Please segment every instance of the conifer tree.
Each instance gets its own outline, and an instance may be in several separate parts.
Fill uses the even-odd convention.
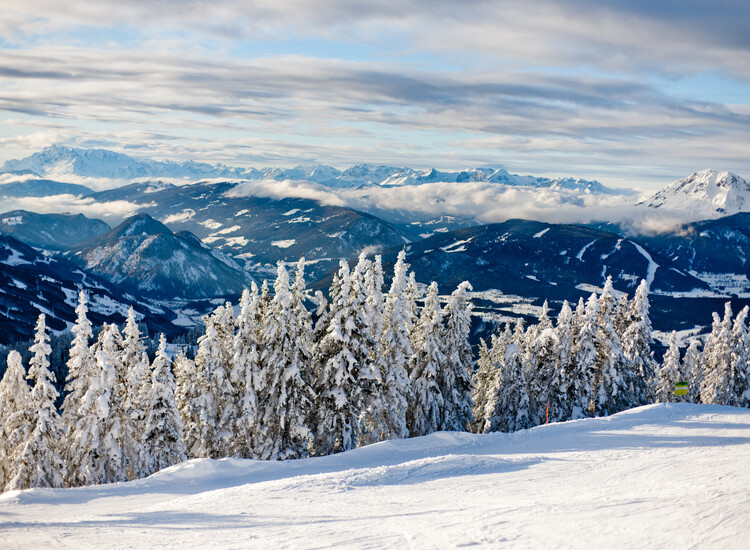
[[[615,327],[616,323],[617,303],[614,296],[612,277],[608,276],[601,295],[598,300],[596,321],[597,327],[597,338],[596,342],[597,354],[593,383],[594,391],[594,415],[607,415],[629,408],[632,392],[627,390],[625,386],[632,386],[630,363],[623,353],[620,338]]]
[[[726,302],[723,320],[714,312],[712,330],[703,352],[703,360],[704,370],[700,390],[701,399],[703,403],[712,404],[731,405],[735,397],[733,385],[732,358],[732,311],[730,302]]]
[[[735,406],[746,406],[746,395],[750,378],[750,338],[748,334],[747,318],[750,310],[746,305],[737,315],[733,324],[731,338],[732,344],[731,363],[729,371],[730,375],[730,383],[729,392],[732,396],[728,404]]]
[[[203,401],[205,389],[201,379],[198,375],[194,361],[187,358],[181,350],[177,355],[174,362],[175,386],[175,397],[178,409],[183,426],[183,441],[185,445],[185,451],[188,458],[198,458],[204,456],[202,445],[203,439],[202,435]]]
[[[142,478],[141,444],[146,425],[146,414],[149,402],[151,376],[149,369],[149,364],[133,308],[131,306],[122,334],[121,351],[116,361],[116,373],[115,396],[112,413],[119,415],[121,428],[120,441],[124,469],[128,479]]]
[[[89,346],[89,342],[93,335],[91,322],[87,318],[88,311],[86,295],[82,289],[79,293],[78,305],[76,309],[77,319],[71,330],[74,335],[67,364],[68,369],[67,382],[65,387],[66,395],[63,403],[62,420],[65,432],[64,458],[68,467],[65,485],[73,487],[92,483],[89,464],[76,461],[88,455],[88,441],[81,438],[78,432],[83,416],[92,411],[84,411],[84,396],[94,382],[96,375],[94,358]]]
[[[240,312],[237,318],[237,330],[235,335],[231,379],[237,395],[239,406],[239,416],[236,421],[232,455],[244,458],[252,458],[256,457],[254,433],[258,419],[259,396],[265,392],[266,382],[263,376],[260,361],[261,337],[258,309],[260,299],[256,283],[251,282],[251,291],[245,290],[242,295],[240,303]]]
[[[174,395],[175,389],[175,381],[171,368],[171,362],[166,353],[166,339],[161,333],[157,353],[151,368],[151,381],[149,385],[149,395],[147,413],[143,438],[144,451],[142,455],[143,475],[150,475],[162,469],[186,460],[185,447],[183,441],[183,426]]]
[[[96,409],[98,413],[99,431],[98,445],[95,449],[98,460],[99,471],[102,478],[98,483],[111,483],[121,481],[126,481],[128,477],[122,445],[122,428],[123,418],[119,413],[120,397],[117,393],[118,381],[117,368],[122,349],[120,344],[122,337],[116,325],[105,325],[99,336],[94,353],[99,380],[98,388],[92,388],[96,401]]]
[[[678,400],[675,395],[675,387],[676,383],[682,380],[682,374],[680,368],[680,354],[677,342],[675,331],[672,331],[668,345],[668,349],[664,356],[662,365],[658,372],[655,393],[656,401],[661,402],[670,403]]]
[[[573,382],[571,376],[575,371],[572,364],[574,358],[573,353],[574,343],[577,337],[577,331],[574,323],[575,318],[568,302],[564,301],[557,319],[555,330],[557,341],[555,352],[556,363],[548,398],[550,405],[550,413],[549,417],[551,422],[567,420],[572,416],[572,405],[567,399],[569,388]]]
[[[405,263],[405,250],[399,252],[390,289],[386,298],[383,319],[382,350],[385,371],[383,377],[385,393],[385,402],[389,405],[386,409],[389,413],[385,420],[387,428],[386,438],[401,439],[409,435],[406,423],[406,416],[409,403],[413,398],[408,369],[413,352],[411,337],[414,321],[407,295],[409,281],[407,275],[409,265]]]
[[[439,429],[445,431],[465,431],[472,419],[471,376],[474,368],[471,347],[469,341],[471,322],[470,316],[472,307],[468,299],[468,292],[473,289],[468,281],[463,281],[452,294],[445,308],[445,326],[442,337],[445,348],[445,360],[438,373],[438,385],[444,401]]]
[[[569,382],[566,398],[569,402],[571,407],[571,418],[576,419],[596,413],[594,378],[597,368],[597,332],[598,302],[596,294],[592,294],[586,304],[577,332],[573,350],[572,371],[569,375]],[[578,317],[580,308],[577,308],[576,318]]]
[[[446,360],[442,338],[442,311],[439,304],[437,283],[433,282],[430,286],[418,321],[414,329],[413,342],[415,353],[413,366],[410,374],[414,398],[407,413],[408,429],[412,437],[426,435],[439,429],[441,420],[441,412],[444,406],[444,399],[438,384],[438,374]]]
[[[198,349],[195,360],[196,374],[197,378],[192,407],[197,414],[196,425],[192,426],[186,442],[194,456],[209,458],[220,458],[227,455],[224,452],[232,432],[223,421],[231,419],[223,417],[223,403],[227,395],[232,395],[225,367],[226,361],[224,346],[216,326],[216,317],[212,315],[205,318],[206,331],[198,340]]]
[[[290,290],[288,273],[283,264],[279,263],[274,288],[275,292],[262,326],[264,348],[260,359],[267,377],[267,390],[264,394],[259,407],[257,454],[262,459],[278,460],[305,457],[310,446],[311,432],[307,425],[313,398],[313,391],[309,384],[309,374],[311,350],[309,318],[300,311],[304,306],[299,302],[304,291],[303,262],[299,267],[296,294]]]
[[[17,427],[17,432],[9,437],[11,442],[18,440],[12,466],[13,476],[7,484],[7,489],[23,489],[35,487],[52,488],[62,487],[65,476],[65,465],[60,453],[61,438],[63,433],[61,419],[55,407],[58,393],[54,386],[55,376],[49,369],[49,356],[51,349],[47,332],[44,314],[40,314],[36,327],[35,341],[30,350],[33,354],[30,363],[28,378],[34,382],[27,412],[20,415],[27,425]]]
[[[523,354],[521,349],[514,343],[509,343],[502,358],[496,382],[492,392],[492,397],[487,406],[488,418],[486,422],[485,431],[495,431],[512,432],[530,427],[530,402],[524,366],[522,360]]]
[[[651,385],[654,374],[654,362],[651,356],[650,345],[652,341],[652,329],[649,314],[648,285],[645,280],[642,280],[631,303],[630,314],[631,321],[622,338],[622,346],[624,355],[631,365],[632,373],[630,379],[632,387],[632,396],[627,400],[632,406],[643,405],[652,401],[653,394]]]
[[[484,339],[480,339],[479,354],[477,362],[477,369],[472,377],[472,416],[471,431],[475,433],[484,433],[486,420],[485,408],[490,397],[490,391],[494,384],[494,378],[496,374],[496,369],[492,361],[491,349]]]
[[[358,373],[360,366],[352,350],[352,332],[355,327],[350,306],[351,276],[347,262],[342,260],[338,271],[333,277],[328,315],[329,321],[325,334],[317,346],[315,361],[318,374],[315,387],[317,398],[315,407],[316,413],[315,451],[319,456],[352,449],[356,447],[360,434],[359,417],[361,412],[357,394],[359,390]]]
[[[30,390],[26,381],[26,375],[22,362],[21,356],[17,351],[11,350],[7,358],[7,368],[0,383],[0,491],[4,488],[15,474],[12,466],[17,448],[12,440],[11,436],[17,427],[25,425],[26,419],[22,412],[28,411],[32,399]]]
[[[383,346],[385,307],[382,289],[383,283],[382,258],[377,254],[372,262],[363,262],[364,273],[362,283],[360,300],[364,297],[364,310],[362,346],[367,357],[366,361],[372,373],[372,378],[360,418],[362,429],[359,445],[364,445],[392,438],[391,428],[403,418],[396,416],[396,409],[388,400],[393,391],[387,385],[391,383],[399,384],[393,377],[390,366],[386,362]]]
[[[690,343],[683,358],[682,371],[688,383],[688,393],[685,399],[691,403],[700,403],[700,389],[703,371],[702,364],[702,354],[700,350],[701,341],[697,338],[693,338]]]

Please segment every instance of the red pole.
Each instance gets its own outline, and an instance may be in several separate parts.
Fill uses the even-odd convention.
[[[549,402],[547,402],[546,407],[546,424],[549,424]]]

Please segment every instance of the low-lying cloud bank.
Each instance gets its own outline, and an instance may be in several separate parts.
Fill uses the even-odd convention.
[[[689,220],[678,213],[661,211],[633,204],[637,201],[632,194],[610,195],[589,195],[571,191],[503,185],[486,182],[472,182],[452,183],[440,182],[411,186],[383,188],[377,186],[361,189],[333,189],[307,181],[294,181],[258,180],[242,182],[228,192],[227,196],[252,196],[276,198],[296,197],[316,200],[329,205],[344,206],[371,213],[390,221],[402,223],[444,215],[475,219],[478,223],[496,223],[515,218],[529,219],[552,223],[577,223],[610,222],[619,224],[632,233],[660,233],[674,230]]]

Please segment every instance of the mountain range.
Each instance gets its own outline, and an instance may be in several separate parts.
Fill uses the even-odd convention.
[[[312,198],[255,196],[238,190],[237,178],[211,179],[180,185],[168,181],[176,174],[214,174],[230,168],[190,163],[143,161],[108,151],[49,148],[24,160],[5,163],[0,188],[22,182],[30,196],[51,196],[61,191],[83,197],[90,210],[106,212],[108,204],[128,205],[134,210],[114,228],[102,221],[72,214],[41,214],[19,209],[0,215],[0,234],[29,245],[22,256],[9,251],[1,269],[12,271],[22,265],[34,265],[24,276],[8,275],[8,287],[27,307],[8,306],[0,324],[13,321],[16,309],[25,311],[22,326],[33,324],[33,311],[46,311],[57,295],[45,282],[44,270],[54,261],[64,272],[68,308],[74,287],[106,288],[112,299],[138,302],[145,316],[155,316],[155,327],[171,321],[173,330],[200,321],[200,316],[227,298],[233,299],[252,282],[274,277],[276,262],[293,262],[305,255],[308,279],[315,288],[325,289],[340,259],[354,260],[361,251],[382,252],[387,270],[403,248],[421,284],[435,279],[447,294],[462,280],[471,280],[479,324],[520,316],[533,317],[546,298],[555,310],[565,300],[574,301],[600,288],[610,274],[618,291],[631,293],[642,278],[651,285],[654,325],[661,330],[684,329],[710,324],[710,314],[731,298],[738,308],[750,299],[750,213],[724,214],[746,208],[747,182],[728,172],[703,171],[672,184],[640,205],[646,211],[670,213],[682,209],[707,218],[675,225],[671,232],[634,234],[624,224],[596,223],[586,226],[515,219],[487,225],[474,218],[449,215],[409,218],[410,203],[401,208],[403,224],[341,205],[324,204]],[[420,171],[362,164],[343,171],[318,165],[266,170],[258,177],[274,179],[300,178],[323,185],[366,189],[412,186],[446,181],[455,186],[474,181],[548,189],[592,195],[606,194],[608,189],[583,180],[553,180],[511,175],[503,170],[476,169],[458,172]],[[171,174],[163,179],[149,179],[102,191],[52,186],[47,174],[66,170],[80,175]],[[12,259],[40,253],[36,260],[16,265]],[[20,292],[36,287],[44,303]],[[143,305],[153,303],[153,312]]]

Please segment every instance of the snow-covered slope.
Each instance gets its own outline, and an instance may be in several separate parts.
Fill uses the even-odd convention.
[[[690,177],[678,180],[659,191],[648,199],[638,204],[656,208],[677,212],[688,217],[692,220],[703,220],[750,210],[750,184],[740,177],[730,172],[711,170],[702,170],[691,175]]]
[[[228,295],[238,295],[251,284],[252,278],[233,261],[217,250],[210,248],[189,232],[173,233],[170,229],[147,214],[137,214],[110,231],[92,240],[70,249],[70,259],[127,290],[134,291],[164,300],[213,298]]]
[[[467,546],[482,548],[747,548],[750,511],[750,410],[715,406],[678,404],[646,406],[609,417],[542,426],[513,434],[438,433],[421,438],[384,442],[334,456],[285,462],[264,462],[234,459],[189,461],[140,481],[82,489],[12,491],[0,496],[0,546],[7,548],[329,548],[451,548]]]

